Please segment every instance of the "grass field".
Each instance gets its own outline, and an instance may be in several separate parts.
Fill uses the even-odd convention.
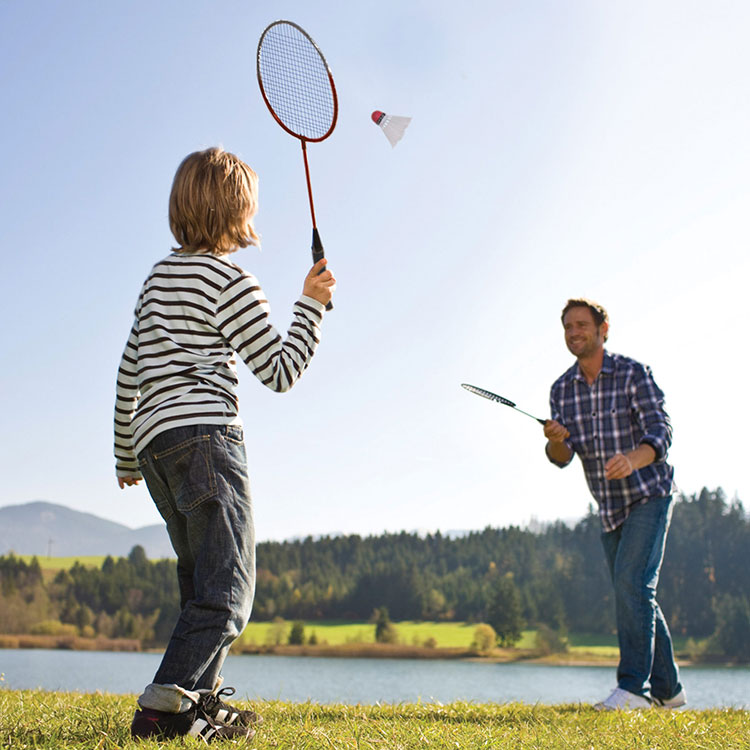
[[[403,621],[394,624],[397,630],[399,643],[406,645],[422,645],[432,638],[438,647],[449,648],[468,648],[474,637],[475,623],[445,622],[424,622]],[[305,622],[305,639],[314,633],[319,644],[338,645],[350,643],[374,643],[375,624],[369,622],[317,621]],[[276,636],[283,637],[282,643],[286,643],[291,623],[287,621],[279,626],[273,623],[251,621],[241,636],[238,646],[245,644],[261,645],[275,643]],[[524,631],[522,640],[516,645],[520,648],[533,648],[535,630]]]
[[[591,634],[581,633],[570,633],[569,638],[569,644],[568,653],[574,658],[579,657],[584,658],[588,655],[602,659],[608,659],[615,660],[619,659],[619,649],[616,635]],[[679,655],[683,655],[687,646],[688,637],[673,634],[672,638],[675,652]]]
[[[750,714],[744,711],[726,710],[665,712],[657,710],[627,713],[599,713],[590,708],[572,705],[552,706],[513,704],[405,704],[365,706],[324,705],[263,702],[252,705],[265,718],[252,742],[233,745],[265,750],[387,750],[509,748],[516,750],[746,750],[750,741]],[[184,739],[156,742],[133,742],[128,733],[135,702],[134,696],[0,690],[0,747],[16,750],[142,750],[205,747],[201,740]]]
[[[42,569],[56,572],[60,570],[68,570],[77,562],[86,567],[100,568],[107,556],[83,556],[61,557],[52,557],[28,555],[16,555],[17,558],[29,563],[36,557]]]
[[[476,623],[450,622],[426,622],[404,621],[395,623],[400,644],[406,646],[422,646],[430,639],[437,648],[469,648],[474,638]],[[304,633],[306,641],[314,633],[319,644],[333,646],[358,643],[369,644],[374,642],[374,624],[369,622],[329,621],[306,621]],[[569,635],[569,647],[567,653],[558,657],[563,661],[584,662],[616,662],[620,656],[616,635],[574,633]],[[246,646],[261,646],[279,643],[286,644],[292,623],[288,620],[281,623],[255,622],[251,621],[236,644],[239,651]],[[518,650],[532,650],[536,648],[536,630],[524,630],[521,639],[514,647]],[[684,654],[687,638],[676,636],[673,641],[678,655]]]

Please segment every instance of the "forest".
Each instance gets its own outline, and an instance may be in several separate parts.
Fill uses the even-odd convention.
[[[514,627],[543,627],[556,633],[606,634],[615,631],[611,586],[600,543],[600,522],[592,507],[588,514],[573,527],[558,522],[535,529],[489,528],[453,538],[437,534],[420,535],[406,532],[365,537],[350,535],[258,544],[257,553],[257,587],[253,615],[254,620],[366,620],[385,607],[393,620],[437,620],[497,623],[504,613],[514,613]],[[165,644],[180,609],[175,560],[148,561],[141,547],[135,547],[127,558],[106,558],[99,569],[78,564],[47,577],[38,558],[28,563],[11,554],[0,558],[0,633],[47,633],[67,627],[72,634],[139,639],[145,645]],[[750,521],[739,499],[728,500],[720,488],[677,498],[658,590],[660,603],[674,634],[710,641],[712,649],[739,660],[750,660],[750,570],[744,558],[750,549]]]

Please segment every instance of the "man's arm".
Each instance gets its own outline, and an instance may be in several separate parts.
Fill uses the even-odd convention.
[[[625,454],[616,454],[609,459],[605,465],[605,479],[609,480],[624,479],[635,471],[653,463],[656,457],[656,453],[652,447],[646,443],[642,443],[635,449]]]
[[[655,382],[649,366],[641,365],[634,373],[632,388],[633,387],[632,402],[636,417],[643,432],[640,444],[650,446],[654,453],[653,461],[662,462],[666,460],[667,453],[672,441],[672,428],[670,418],[664,407],[664,394]]]
[[[565,441],[570,435],[569,431],[560,423],[553,419],[547,421],[544,426],[544,434],[548,441],[545,448],[546,455],[552,462],[562,466],[568,465],[572,458],[573,452]]]
[[[672,438],[672,431],[670,419],[664,408],[664,395],[653,379],[650,368],[640,365],[635,371],[631,386],[632,390],[631,398],[635,414],[644,434],[638,446],[633,450],[625,454],[617,454],[611,457],[605,465],[605,479],[610,480],[623,479],[638,470],[658,461],[664,461]]]

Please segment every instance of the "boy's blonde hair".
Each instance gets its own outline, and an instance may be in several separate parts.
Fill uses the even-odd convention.
[[[250,167],[234,155],[218,147],[189,154],[179,166],[175,175],[169,201],[169,226],[179,245],[174,251],[180,253],[207,251],[216,255],[225,255],[252,244],[260,244],[254,229],[253,218],[257,210],[257,175]]]

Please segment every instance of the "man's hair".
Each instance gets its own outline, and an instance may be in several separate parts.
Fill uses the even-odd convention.
[[[189,253],[206,250],[216,255],[224,255],[252,244],[260,244],[254,229],[253,218],[257,210],[257,191],[258,179],[256,173],[236,156],[218,147],[189,154],[182,162],[175,175],[169,201],[169,220],[170,228],[179,245],[174,251],[180,253]]]
[[[568,300],[561,314],[561,320],[564,325],[564,319],[567,313],[573,308],[580,307],[584,307],[589,309],[593,317],[595,323],[598,329],[604,323],[609,323],[608,313],[603,306],[591,300],[584,298],[575,298]],[[608,339],[605,334],[605,341]]]

